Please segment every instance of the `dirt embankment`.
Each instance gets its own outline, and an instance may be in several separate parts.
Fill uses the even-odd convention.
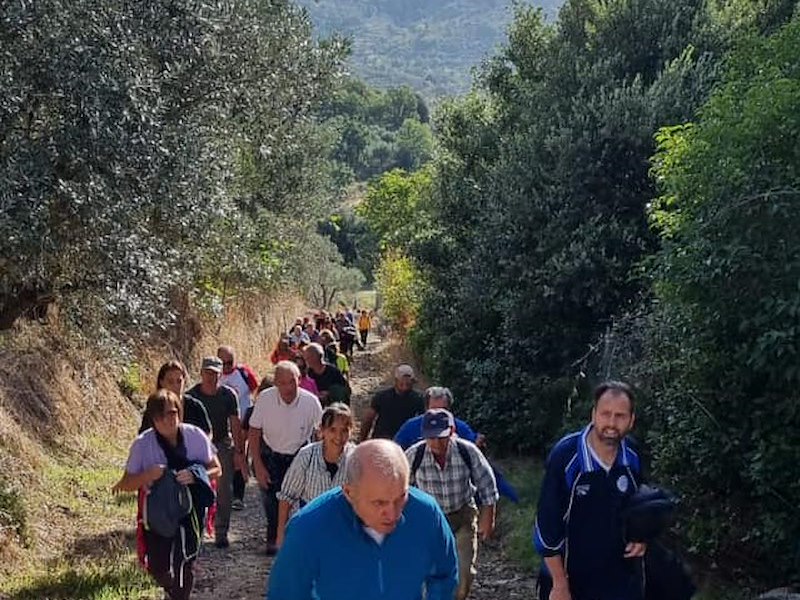
[[[109,514],[91,509],[93,504],[108,503],[107,490],[97,490],[98,499],[89,497],[82,479],[95,465],[98,476],[111,478],[119,467],[137,427],[145,397],[153,390],[157,368],[166,360],[177,357],[185,362],[195,380],[201,356],[214,353],[219,343],[233,344],[242,359],[264,374],[267,370],[269,353],[280,331],[284,331],[294,318],[305,313],[305,307],[295,298],[255,299],[231,303],[224,317],[211,320],[185,310],[178,325],[161,337],[142,340],[139,347],[115,348],[115,353],[91,343],[54,322],[46,324],[21,322],[13,329],[0,334],[0,581],[30,566],[70,557],[82,537],[111,529],[124,530],[130,527],[130,516],[123,522],[113,509]],[[120,457],[110,469],[108,454]]]

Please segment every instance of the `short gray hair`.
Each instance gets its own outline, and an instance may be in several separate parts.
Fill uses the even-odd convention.
[[[296,379],[300,379],[301,375],[299,367],[292,361],[287,360],[283,360],[278,362],[275,366],[274,372],[276,376],[280,372],[289,372],[294,375]]]
[[[450,389],[446,387],[437,386],[433,386],[426,389],[424,394],[425,404],[427,408],[431,399],[436,398],[445,398],[448,403],[448,407],[451,407],[454,401],[453,395]]]
[[[358,445],[348,457],[346,465],[345,481],[349,485],[357,485],[364,473],[369,468],[375,469],[382,477],[388,480],[401,480],[408,482],[410,468],[405,454],[400,446],[390,440],[383,439],[367,440]]]
[[[308,344],[305,348],[305,350],[310,350],[319,357],[317,358],[323,359],[325,354],[323,347],[319,343],[313,342],[315,343]]]

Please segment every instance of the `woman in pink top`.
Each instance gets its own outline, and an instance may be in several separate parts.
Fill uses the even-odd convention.
[[[319,395],[319,391],[316,383],[308,374],[307,366],[302,354],[298,354],[294,359],[295,362],[300,370],[301,376],[299,380],[299,387],[308,391],[318,397]]]

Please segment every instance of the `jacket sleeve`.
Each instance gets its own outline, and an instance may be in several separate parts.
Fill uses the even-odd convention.
[[[393,440],[405,450],[409,447],[418,439],[419,435],[414,436],[412,429],[412,418],[406,421],[399,429]],[[418,430],[417,434],[419,434]]]
[[[456,547],[454,535],[441,510],[437,505],[436,509],[433,546],[436,550],[434,552],[434,563],[426,580],[427,600],[452,600],[458,583],[458,562],[456,554]]]
[[[312,592],[315,575],[314,561],[316,556],[309,541],[313,536],[306,531],[302,531],[302,524],[298,530],[296,520],[292,519],[288,523],[284,542],[269,574],[266,596],[266,600],[312,600]]]
[[[566,481],[561,462],[555,448],[548,459],[540,493],[534,529],[534,545],[538,553],[544,557],[559,555],[563,550],[566,535],[564,517],[567,507],[569,492],[566,488]]]

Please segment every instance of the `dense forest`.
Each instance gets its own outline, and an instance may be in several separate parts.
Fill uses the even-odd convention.
[[[512,18],[511,3],[506,0],[452,0],[445,2],[431,2],[423,0],[299,0],[299,4],[307,8],[313,21],[322,35],[343,34],[352,40],[352,68],[356,74],[370,84],[381,88],[408,85],[430,99],[466,92],[471,81],[471,71],[504,40],[506,29]],[[549,17],[554,18],[562,0],[538,0],[532,4],[541,7]]]
[[[800,235],[800,12],[795,1],[567,0],[553,24],[535,10],[518,6],[505,46],[482,67],[470,94],[443,104],[432,118],[437,144],[436,159],[416,173],[390,172],[370,184],[361,213],[378,235],[383,251],[376,275],[386,314],[405,330],[435,380],[453,387],[460,412],[492,437],[495,450],[543,456],[560,434],[586,422],[590,387],[607,377],[633,381],[641,396],[637,434],[651,465],[653,480],[678,492],[683,502],[678,536],[697,559],[717,566],[740,584],[755,579],[777,585],[798,578],[800,525],[796,517],[800,491],[795,466],[800,458],[800,366]]]

